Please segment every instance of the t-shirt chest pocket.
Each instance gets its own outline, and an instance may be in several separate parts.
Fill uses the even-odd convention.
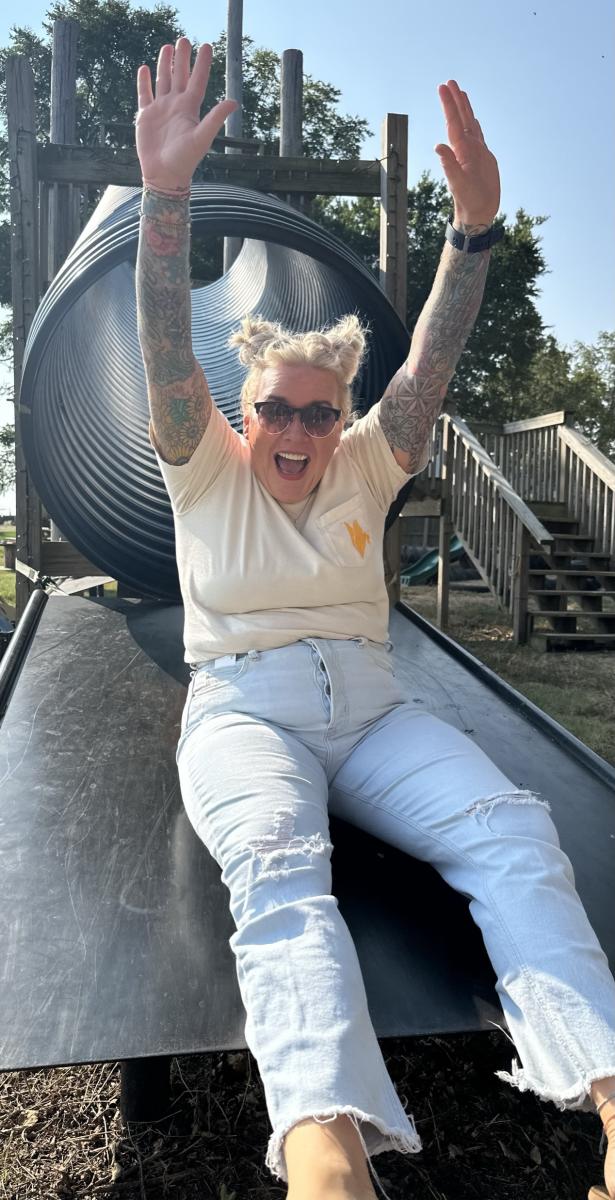
[[[327,550],[331,552],[335,562],[342,566],[357,565],[367,562],[374,552],[374,540],[362,497],[358,494],[331,509],[318,518],[316,523],[322,534]]]

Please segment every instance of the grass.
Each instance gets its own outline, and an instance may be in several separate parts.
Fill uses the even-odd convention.
[[[503,612],[489,594],[454,591],[450,595],[449,634],[504,679],[608,761],[615,765],[615,726],[612,717],[615,706],[615,652],[593,652],[543,653],[529,646],[515,646],[512,640],[512,627],[507,613]],[[402,588],[402,598],[419,613],[435,623],[436,609],[436,587],[425,586],[417,588]]]

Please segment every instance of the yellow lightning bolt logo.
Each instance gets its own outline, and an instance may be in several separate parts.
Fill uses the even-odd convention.
[[[371,536],[361,526],[357,520],[353,520],[352,524],[344,523],[353,544],[353,545],[363,559],[367,546],[371,541]]]

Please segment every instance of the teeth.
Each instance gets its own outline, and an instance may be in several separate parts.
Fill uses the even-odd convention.
[[[297,461],[307,461],[307,456],[303,455],[284,452],[278,452],[280,457],[286,458]]]

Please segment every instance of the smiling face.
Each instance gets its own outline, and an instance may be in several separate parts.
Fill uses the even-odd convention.
[[[291,503],[305,499],[319,483],[339,443],[343,427],[343,415],[337,422],[332,432],[327,437],[317,438],[308,435],[297,415],[282,433],[271,435],[261,427],[254,408],[244,415],[244,434],[251,447],[253,471],[263,486],[280,503]],[[273,400],[282,401],[295,408],[304,408],[314,403],[324,404],[337,409],[341,408],[337,378],[332,371],[306,365],[282,364],[268,368],[262,372],[254,402]],[[297,469],[297,455],[303,462]]]

